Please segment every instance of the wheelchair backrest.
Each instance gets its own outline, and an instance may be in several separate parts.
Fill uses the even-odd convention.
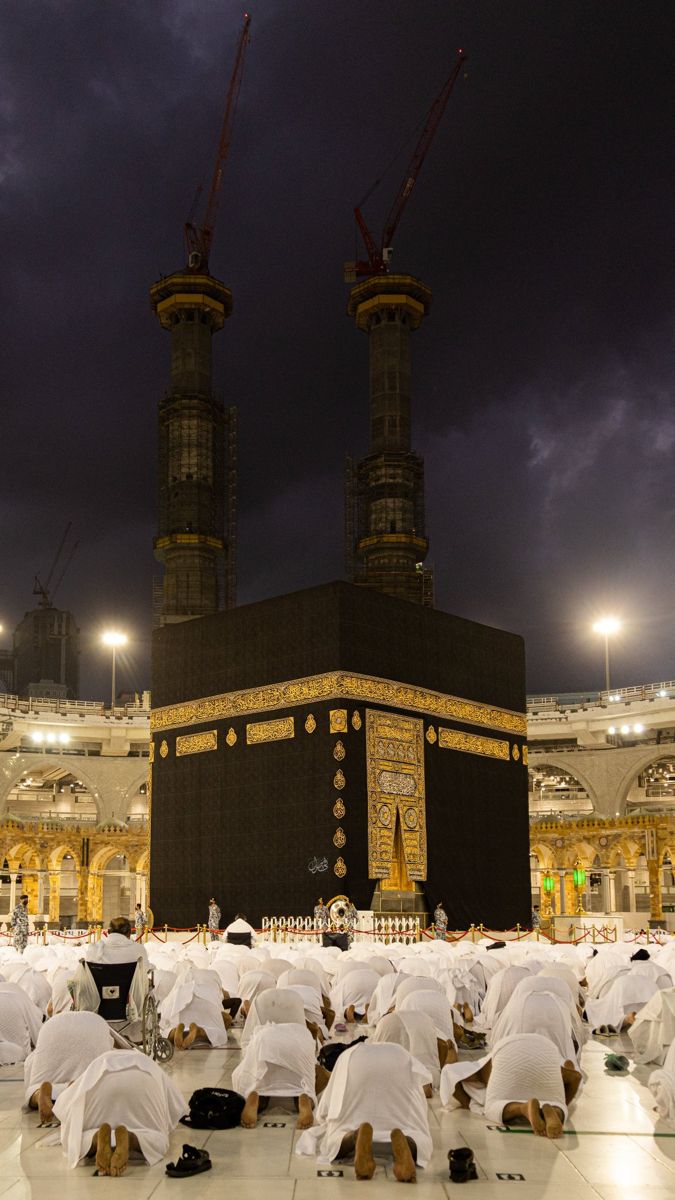
[[[126,1019],[127,1004],[132,981],[137,965],[136,961],[113,964],[90,962],[87,963],[96,984],[97,989],[101,998],[98,1011],[100,1016],[109,1021]]]

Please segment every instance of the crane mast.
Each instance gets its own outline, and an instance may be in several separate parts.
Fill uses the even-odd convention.
[[[208,270],[208,261],[213,239],[218,208],[222,179],[229,151],[236,105],[243,76],[245,53],[250,40],[249,28],[251,21],[250,14],[245,13],[241,32],[238,41],[234,64],[228,89],[215,166],[203,220],[199,225],[190,220],[185,223],[185,239],[189,268],[203,272]]]
[[[345,281],[352,282],[361,277],[388,273],[393,239],[428,152],[433,141],[456,81],[467,58],[464,51],[460,49],[452,70],[426,116],[423,129],[388,214],[379,243],[374,238],[359,206],[354,209],[354,215],[364,243],[367,259],[345,264]]]

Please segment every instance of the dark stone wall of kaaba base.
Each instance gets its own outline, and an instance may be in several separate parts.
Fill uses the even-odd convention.
[[[318,895],[350,894],[359,907],[369,907],[375,882],[368,878],[368,816],[365,738],[365,703],[335,699],[238,717],[154,734],[151,858],[151,900],[156,922],[182,926],[205,920],[209,895],[216,894],[226,921],[241,909],[257,925],[263,915],[309,915]],[[411,683],[524,712],[524,658],[521,638],[345,584],[335,584],[158,630],[153,637],[153,701],[154,707],[333,670],[347,670]],[[464,928],[472,921],[499,929],[528,921],[530,909],[527,771],[522,762],[495,760],[426,743],[425,754],[429,908],[443,898],[453,927]],[[293,715],[295,737],[256,745],[246,743],[246,723]],[[216,728],[218,750],[176,758],[175,736]],[[522,750],[523,741],[498,731],[427,718],[424,723],[508,741]],[[350,720],[347,733],[329,733],[329,710],[346,707]],[[346,845],[336,848],[332,839],[339,825],[345,831]],[[338,739],[345,745],[346,758],[337,762],[332,752]],[[314,733],[306,733],[304,721],[311,711],[317,723]],[[347,810],[342,820],[332,814],[338,796]],[[348,873],[340,879],[333,870],[340,855]],[[339,766],[347,783],[340,791],[333,784]],[[355,708],[364,722],[357,732],[350,723]],[[322,873],[308,869],[325,858],[329,866]],[[225,740],[229,727],[238,734],[231,747]],[[167,740],[168,756],[159,755],[161,741]]]
[[[519,636],[345,583],[336,582],[205,617],[166,626],[153,633],[152,690],[153,706],[160,707],[186,700],[300,678],[340,669],[418,685],[445,693],[525,712],[524,642]]]

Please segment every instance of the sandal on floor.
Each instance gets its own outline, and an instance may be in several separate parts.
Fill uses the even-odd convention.
[[[605,1069],[611,1073],[627,1073],[630,1065],[628,1058],[623,1055],[609,1054],[605,1056]]]
[[[477,1171],[475,1164],[473,1151],[468,1147],[462,1147],[455,1149],[451,1149],[448,1153],[450,1181],[456,1183],[461,1183],[476,1179],[478,1178]]]
[[[166,1168],[166,1174],[177,1178],[189,1176],[211,1169],[212,1165],[209,1154],[206,1150],[199,1149],[185,1143],[181,1157],[175,1163],[169,1163]]]

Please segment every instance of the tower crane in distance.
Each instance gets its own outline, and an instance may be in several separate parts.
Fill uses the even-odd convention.
[[[451,72],[427,114],[423,129],[385,222],[382,234],[378,243],[372,234],[361,211],[361,205],[354,208],[354,216],[365,246],[367,258],[345,263],[344,272],[345,282],[354,283],[357,278],[388,274],[394,236],[438,128],[456,81],[467,59],[463,50],[459,49]],[[380,182],[379,178],[360,203],[364,204]]]
[[[243,76],[245,53],[250,40],[249,28],[251,23],[251,15],[245,12],[241,33],[238,41],[234,64],[229,84],[214,171],[203,219],[199,224],[192,221],[192,213],[184,225],[185,240],[189,269],[208,273],[208,262],[215,229],[222,179],[229,151],[236,105]],[[194,209],[201,193],[201,186],[195,198]]]

